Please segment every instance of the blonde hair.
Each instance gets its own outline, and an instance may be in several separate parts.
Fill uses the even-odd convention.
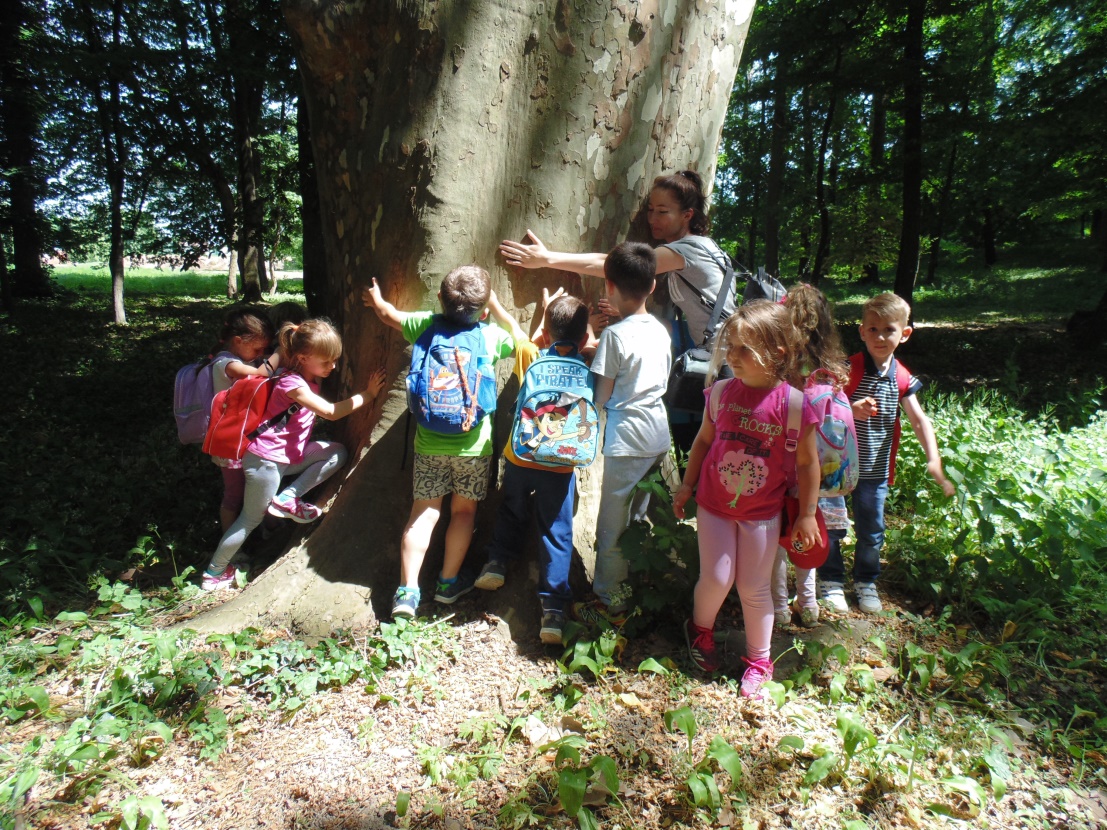
[[[278,334],[278,340],[282,363],[294,371],[300,371],[300,361],[305,357],[316,356],[326,360],[337,360],[342,352],[342,344],[340,335],[329,321],[319,318],[312,318],[299,324],[287,323],[282,326]]]
[[[846,385],[849,375],[845,352],[826,297],[818,288],[806,283],[800,283],[789,290],[785,299],[785,306],[789,311],[801,345],[801,350],[795,375],[788,380],[798,388],[802,388],[810,376],[818,372],[828,375],[827,381],[838,390]]]
[[[901,297],[893,293],[886,292],[875,296],[866,301],[862,308],[862,318],[866,314],[872,313],[882,320],[895,321],[905,327],[910,324],[911,306]]]
[[[725,322],[716,340],[707,377],[708,385],[716,379],[721,368],[726,362],[726,351],[733,345],[746,345],[775,379],[783,381],[794,375],[801,344],[789,312],[783,305],[765,300],[758,300],[741,305]]]

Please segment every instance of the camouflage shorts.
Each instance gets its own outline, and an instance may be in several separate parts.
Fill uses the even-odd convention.
[[[469,500],[480,501],[485,498],[488,488],[491,456],[476,457],[434,456],[416,453],[414,464],[414,499],[419,500],[434,500],[453,492]]]

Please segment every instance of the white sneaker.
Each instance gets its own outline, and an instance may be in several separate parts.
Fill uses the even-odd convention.
[[[882,611],[883,607],[874,583],[870,583],[859,582],[854,585],[859,610],[868,614],[874,614]]]
[[[786,606],[783,608],[775,608],[774,613],[775,622],[777,626],[787,626],[791,624],[792,616],[790,607]]]
[[[848,613],[849,607],[845,597],[843,584],[839,582],[825,581],[819,580],[817,584],[818,598],[828,609],[841,614]]]

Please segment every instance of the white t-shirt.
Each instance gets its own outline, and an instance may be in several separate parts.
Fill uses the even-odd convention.
[[[233,384],[234,380],[227,375],[226,370],[229,364],[236,362],[244,362],[239,358],[227,351],[223,351],[216,355],[212,362],[212,376],[214,393],[216,394],[228,388]]]
[[[668,281],[669,294],[674,304],[684,313],[692,339],[697,346],[701,345],[704,332],[711,318],[714,303],[722,285],[727,258],[715,242],[707,237],[690,235],[663,245],[681,256],[685,262],[685,268],[669,272]],[[735,291],[733,287],[720,317],[720,324],[728,318],[735,308]],[[692,290],[688,283],[697,290]]]
[[[666,452],[671,445],[666,412],[662,398],[666,389],[671,365],[670,336],[664,326],[651,314],[636,314],[618,321],[602,332],[591,368],[598,377],[614,378],[613,391],[604,408],[608,416],[602,454],[612,456],[648,457]]]

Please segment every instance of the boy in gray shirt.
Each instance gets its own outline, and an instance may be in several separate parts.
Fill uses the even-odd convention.
[[[574,615],[583,622],[596,623],[601,617],[614,624],[622,624],[626,598],[623,587],[628,568],[617,542],[632,520],[644,518],[649,495],[635,489],[639,482],[658,466],[669,450],[670,440],[666,411],[662,400],[671,366],[670,339],[664,325],[646,311],[646,301],[655,286],[656,260],[653,248],[642,243],[626,242],[615,247],[607,256],[604,267],[608,300],[620,312],[621,320],[603,330],[591,368],[595,378],[594,402],[608,413],[603,447],[604,467],[596,535],[596,563],[593,584],[596,600],[574,605]]]

